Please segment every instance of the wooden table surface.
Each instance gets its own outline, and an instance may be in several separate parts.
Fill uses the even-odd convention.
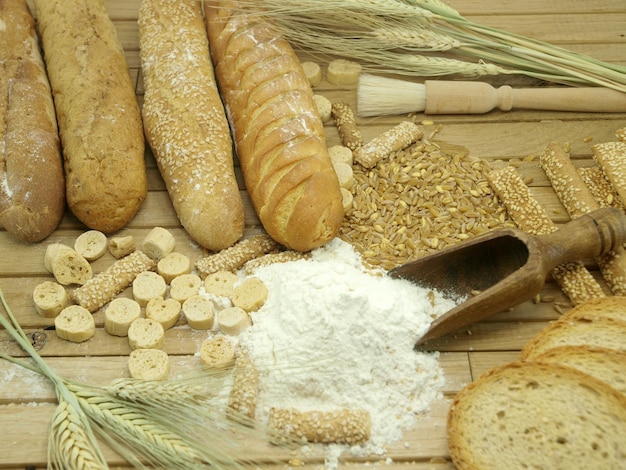
[[[445,417],[451,400],[457,391],[486,369],[514,360],[525,343],[558,316],[553,303],[530,301],[472,327],[468,332],[452,334],[436,342],[447,379],[443,399],[436,401],[417,428],[406,435],[402,441],[389,447],[387,456],[372,458],[370,463],[354,462],[354,466],[371,466],[372,462],[388,468],[451,469],[445,433]],[[559,112],[498,111],[479,116],[429,116],[442,127],[437,139],[466,147],[472,155],[489,160],[522,160],[529,156],[537,156],[549,141],[567,143],[578,166],[592,166],[591,148],[593,144],[615,140],[614,131],[626,125],[626,114],[584,114]],[[626,65],[626,3],[618,0],[450,0],[450,4],[471,20],[542,40],[606,61]],[[0,468],[46,467],[47,428],[56,404],[53,389],[47,382],[0,360]],[[68,212],[57,229],[47,240],[32,245],[16,242],[6,231],[0,231],[0,286],[23,328],[29,332],[41,331],[54,322],[35,313],[31,297],[34,287],[52,276],[44,270],[43,257],[47,245],[53,242],[71,243],[85,228]],[[63,342],[51,331],[46,331],[47,342],[40,352],[54,369],[64,376],[96,384],[107,384],[114,378],[127,376],[126,361],[130,350],[126,339],[109,336],[103,330],[102,311],[95,314],[98,329],[95,337],[82,344]],[[140,240],[155,226],[167,227],[177,236],[177,250],[196,260],[205,254],[188,237],[178,222],[152,156],[147,154],[149,194],[137,216],[121,233],[130,234]],[[138,45],[137,15],[139,0],[106,0],[107,8],[119,31],[140,102],[142,93]],[[166,336],[165,349],[171,356],[173,372],[197,365],[198,358],[194,356],[203,337],[189,328],[170,330]],[[567,222],[568,217],[536,161],[524,161],[519,168],[523,176],[532,178],[531,191],[557,223]],[[359,124],[366,141],[399,122],[400,117],[360,119]],[[355,104],[354,87],[334,87],[324,81],[316,91],[335,101],[340,99]],[[247,234],[259,230],[258,222],[242,187],[246,204]],[[23,355],[4,331],[0,331],[0,351]],[[548,282],[541,295],[553,297],[556,302],[566,302],[566,298],[555,284]],[[330,122],[326,130],[329,145],[339,144],[339,136]],[[127,463],[110,451],[105,451],[113,467],[125,467]],[[111,263],[112,259],[108,254],[93,265],[96,272]],[[324,461],[311,458],[305,465],[316,466]]]

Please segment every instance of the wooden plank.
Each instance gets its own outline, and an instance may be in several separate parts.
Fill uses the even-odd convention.
[[[519,360],[519,351],[505,351],[503,352],[470,352],[469,355],[472,377],[474,381],[482,374],[491,369]]]
[[[25,462],[30,465],[43,466],[46,459],[47,440],[45,436],[56,405],[52,404],[6,405],[0,414],[0,429],[11,427],[12,432],[0,441],[0,450],[3,466],[17,466]],[[406,433],[403,440],[387,446],[384,456],[379,457],[373,456],[369,458],[375,462],[379,460],[399,462],[412,462],[417,454],[421,456],[420,460],[432,460],[436,463],[444,463],[449,458],[445,427],[439,424],[445,420],[449,407],[449,400],[435,400],[430,412],[419,420],[416,428]],[[298,459],[310,463],[321,459],[321,450],[319,446],[311,446],[302,454],[272,446],[265,442],[249,442],[246,456],[268,459]],[[108,461],[113,465],[124,465],[123,460],[103,444],[103,451]],[[367,458],[351,457],[349,452],[344,452],[345,461],[354,461],[370,468]]]
[[[120,354],[106,357],[96,356],[78,356],[69,361],[64,357],[51,356],[44,358],[46,362],[57,374],[66,379],[95,386],[106,386],[116,379],[129,377],[129,373],[127,368],[128,356]],[[0,380],[4,385],[0,390],[0,404],[27,404],[33,402],[43,402],[56,403],[56,398],[53,387],[48,379],[36,373],[7,361],[0,361]],[[446,380],[441,393],[447,395],[454,395],[471,380],[468,355],[464,352],[450,352],[441,354],[439,361],[440,365],[444,372]],[[201,367],[200,358],[196,355],[170,355],[170,378],[180,377],[193,373]]]
[[[536,335],[547,326],[549,322],[484,322],[474,324],[467,328],[449,334],[443,337],[431,340],[418,347],[424,350],[449,351],[518,351]]]

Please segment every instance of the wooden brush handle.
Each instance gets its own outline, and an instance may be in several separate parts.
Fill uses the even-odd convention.
[[[558,265],[567,262],[585,259],[591,259],[609,252],[622,245],[626,240],[626,216],[623,211],[615,208],[601,208],[576,218],[557,231],[537,238],[544,261],[546,273]]]
[[[612,89],[596,87],[577,88],[573,87],[563,88],[537,88],[515,89],[509,86],[504,86],[496,88],[484,82],[456,81],[442,81],[426,80],[425,84],[426,88],[426,114],[479,114],[486,113],[497,108],[503,111],[508,111],[512,109],[524,109],[587,112],[626,112],[626,94]]]

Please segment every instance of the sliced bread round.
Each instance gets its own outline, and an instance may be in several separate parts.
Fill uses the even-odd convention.
[[[531,360],[548,349],[569,345],[583,345],[611,349],[626,352],[626,323],[612,318],[598,317],[592,320],[584,319],[571,319],[562,317],[544,329],[526,344],[522,350],[520,356],[522,360]]]
[[[605,383],[572,368],[536,362],[516,362],[490,370],[460,391],[455,398],[448,415],[447,430],[450,454],[458,470],[572,469],[576,468],[593,469],[626,468],[626,397]]]
[[[594,348],[583,345],[578,346],[563,346],[550,349],[536,356],[533,360],[545,363],[559,364],[565,366],[574,368],[605,382],[626,396],[626,352],[622,352],[603,348]]]
[[[561,319],[586,319],[588,320],[600,318],[612,318],[619,321],[626,322],[626,296],[609,296],[605,297],[592,299],[576,306],[564,314]]]

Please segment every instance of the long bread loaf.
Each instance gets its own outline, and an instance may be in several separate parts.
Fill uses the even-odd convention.
[[[124,54],[113,24],[107,14],[102,0],[35,0],[38,29],[42,40],[45,60],[53,93],[65,163],[66,196],[69,207],[79,220],[91,228],[110,233],[122,228],[133,218],[147,194],[147,180],[144,159],[144,139],[140,113]]]
[[[0,1],[0,37],[0,143],[0,225],[19,240],[34,242],[44,239],[57,227],[65,208],[65,191],[63,170],[55,112],[50,88],[38,44],[34,21],[25,0]]]
[[[206,248],[216,251],[230,247],[244,235],[244,209],[234,171],[232,142],[228,123],[214,77],[200,4],[193,0],[143,0],[140,10],[139,23],[141,60],[145,89],[143,112],[145,134],[154,154],[174,207],[182,224],[193,239]]]
[[[336,235],[344,215],[339,184],[328,154],[323,126],[315,105],[310,85],[292,48],[278,33],[271,23],[257,14],[240,10],[236,1],[217,0],[205,2],[205,15],[211,52],[220,89],[228,110],[232,130],[246,185],[256,211],[265,229],[274,240],[292,249],[306,251],[324,244]]]

